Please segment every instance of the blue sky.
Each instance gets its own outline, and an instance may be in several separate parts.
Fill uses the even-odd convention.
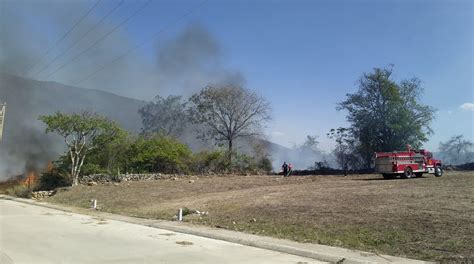
[[[422,80],[425,91],[422,101],[439,109],[437,118],[433,125],[435,134],[426,146],[431,149],[436,148],[440,140],[444,140],[454,134],[463,134],[473,141],[473,111],[458,108],[465,103],[473,103],[474,84],[473,79],[473,2],[447,1],[443,2],[427,1],[308,1],[293,2],[268,1],[252,5],[243,3],[231,4],[209,4],[203,17],[207,26],[218,36],[231,57],[229,61],[233,67],[242,70],[248,81],[249,86],[260,90],[274,105],[275,120],[271,127],[272,140],[284,144],[300,143],[305,134],[319,134],[321,141],[326,139],[324,135],[332,127],[345,126],[345,113],[335,111],[335,104],[345,98],[345,94],[355,92],[357,88],[356,82],[362,73],[370,70],[374,67],[383,67],[391,63],[395,64],[395,79],[417,77]],[[324,149],[328,145],[321,142]]]
[[[355,0],[317,1],[223,1],[210,0],[179,24],[171,27],[172,22],[201,1],[154,1],[135,19],[121,29],[132,45],[140,43],[162,28],[167,28],[156,41],[152,41],[129,56],[138,56],[153,60],[156,47],[172,38],[190,24],[200,24],[218,41],[220,49],[220,63],[227,69],[240,72],[246,78],[246,86],[264,95],[272,103],[274,120],[268,125],[267,134],[272,141],[287,146],[301,143],[308,134],[319,134],[322,150],[330,150],[333,144],[325,136],[329,129],[347,125],[344,112],[335,111],[336,104],[344,99],[346,94],[356,92],[358,77],[376,67],[383,67],[394,63],[394,79],[399,80],[414,77],[421,79],[425,92],[421,101],[438,108],[437,117],[432,126],[435,133],[425,147],[436,151],[439,141],[444,141],[456,134],[462,134],[474,142],[474,81],[473,54],[474,22],[473,1],[407,1],[359,1]],[[111,23],[116,23],[142,5],[145,1],[126,1],[123,8],[111,17]],[[94,1],[86,1],[76,4],[80,9],[70,4],[71,18],[91,6]],[[97,15],[103,15],[118,2],[108,1],[95,11]],[[50,30],[46,24],[39,24],[43,31],[51,34],[50,39],[56,39],[64,29]],[[141,95],[129,92],[121,94],[147,100]],[[36,16],[26,16],[35,22]],[[25,1],[25,6],[32,2]]]

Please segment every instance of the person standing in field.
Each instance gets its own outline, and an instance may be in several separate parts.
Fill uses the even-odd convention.
[[[286,176],[290,176],[292,171],[292,167],[293,167],[291,163],[289,163],[288,166],[288,175]]]
[[[288,176],[288,171],[289,167],[287,163],[285,162],[287,161],[285,161],[282,166],[283,175],[284,177]]]

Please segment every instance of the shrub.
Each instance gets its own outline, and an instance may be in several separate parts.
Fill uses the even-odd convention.
[[[244,154],[242,154],[236,153],[232,162],[232,170],[235,172],[242,172],[240,173],[247,172],[256,172],[257,170],[257,164],[255,161],[254,157]]]
[[[272,171],[273,169],[272,162],[270,158],[268,157],[262,157],[258,162],[257,166],[259,169],[264,171],[267,172],[267,173]]]
[[[228,162],[228,157],[225,151],[202,151],[193,155],[189,165],[190,170],[195,173],[206,173],[213,172],[217,173],[226,171],[229,167]]]
[[[72,183],[70,177],[69,177],[65,174],[60,173],[56,171],[52,171],[52,172],[43,173],[40,177],[37,185],[35,189],[36,190],[53,190],[57,188],[62,187],[71,186]]]
[[[215,151],[202,151],[193,155],[189,167],[193,173],[207,173],[211,172],[218,173],[234,172],[243,173],[254,173],[262,171],[267,172],[272,171],[272,165],[271,160],[267,157],[263,157],[257,160],[255,157],[245,154],[237,153],[233,154],[232,164],[229,165],[228,152],[220,150]]]
[[[173,138],[160,135],[158,135],[151,138],[139,138],[130,146],[130,170],[137,172],[148,172],[155,173],[153,172],[174,173],[184,173],[188,172],[188,162],[192,155],[191,150],[185,145]]]
[[[182,216],[184,216],[196,213],[196,210],[190,209],[186,207],[182,208]]]
[[[32,196],[32,190],[27,187],[20,184],[19,185],[13,186],[9,188],[5,191],[5,194],[18,197],[25,198],[31,198]]]
[[[81,170],[81,175],[102,174],[105,173],[107,173],[107,169],[98,164],[90,163],[84,163],[84,164]]]
[[[245,154],[236,154],[232,166],[232,170],[236,172],[244,173],[248,173],[271,172],[273,168],[272,163],[269,157],[265,156],[258,158]]]

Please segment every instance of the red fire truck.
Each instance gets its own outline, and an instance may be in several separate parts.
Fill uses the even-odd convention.
[[[443,173],[441,165],[441,160],[434,159],[432,153],[423,149],[421,150],[411,150],[409,146],[407,151],[381,152],[375,153],[375,171],[382,174],[385,179],[392,179],[399,175],[402,178],[408,179],[414,177],[421,177],[423,173],[428,173],[433,174],[437,177],[441,177]]]

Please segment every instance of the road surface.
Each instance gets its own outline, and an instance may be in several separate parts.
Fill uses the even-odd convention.
[[[291,263],[295,264],[312,263],[322,263],[314,260],[287,254],[211,239],[117,221],[101,219],[85,215],[75,214],[13,201],[0,199],[0,263],[5,264],[16,263],[26,263],[30,264],[43,263],[173,263]]]

